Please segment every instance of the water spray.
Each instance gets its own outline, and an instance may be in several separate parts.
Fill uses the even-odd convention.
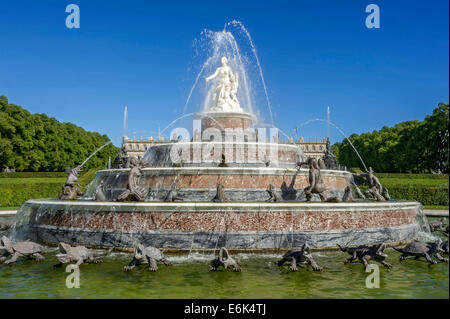
[[[339,127],[335,124],[328,120],[327,120],[316,118],[317,119],[312,119],[305,122],[300,125],[300,127],[304,125],[306,125],[314,121],[319,121],[324,122],[328,124],[330,124],[334,127],[340,132],[353,148],[364,167],[366,172],[368,170],[366,166],[359,153],[351,141]]]
[[[113,142],[109,141],[99,148],[89,156],[86,160],[82,162],[82,164],[78,166],[80,168],[92,157],[98,152],[102,149],[109,144],[110,144]]]

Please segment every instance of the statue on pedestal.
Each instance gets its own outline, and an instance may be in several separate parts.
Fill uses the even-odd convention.
[[[205,79],[207,83],[212,79],[217,78],[218,84],[215,90],[213,98],[213,104],[211,107],[211,111],[229,112],[243,112],[243,111],[237,98],[238,81],[239,79],[238,74],[233,74],[232,69],[227,65],[228,61],[226,57],[222,57],[221,61],[223,65],[216,69],[215,73]]]
[[[147,194],[149,190],[147,186],[140,185],[140,177],[142,174],[141,170],[142,164],[137,157],[132,157],[130,160],[130,165],[131,169],[129,174],[128,179],[127,189],[122,192],[117,198],[118,201],[144,201]]]
[[[365,192],[365,195],[369,198],[374,199],[378,201],[388,201],[391,199],[389,195],[388,190],[384,187],[382,186],[377,177],[373,174],[374,172],[371,166],[365,174],[361,174],[353,173],[353,176],[360,176],[365,178],[368,188]]]
[[[58,194],[58,198],[61,200],[76,200],[79,196],[83,195],[83,193],[78,186],[80,185],[78,181],[78,175],[80,171],[81,168],[82,167],[78,166],[71,170],[70,170],[66,181],[62,188],[62,192]]]
[[[124,168],[130,168],[129,157],[127,156],[126,147],[127,146],[123,145],[113,163],[113,168],[119,169]]]
[[[309,185],[304,190],[306,197],[306,201],[311,201],[313,194],[318,194],[322,202],[323,201],[327,201],[327,198],[324,193],[327,189],[323,181],[317,159],[311,157],[305,162],[296,163],[300,168],[303,164],[307,164],[309,168]]]

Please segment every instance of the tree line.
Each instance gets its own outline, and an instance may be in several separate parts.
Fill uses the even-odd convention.
[[[449,104],[439,103],[431,115],[427,115],[423,121],[404,121],[392,127],[384,126],[381,130],[360,134],[353,134],[348,138],[359,152],[367,167],[371,166],[375,172],[422,173],[449,173]],[[348,140],[344,138],[342,142],[334,144],[332,148],[340,164],[350,167],[364,169],[363,165]]]
[[[89,132],[71,123],[62,123],[44,114],[32,114],[18,105],[8,104],[8,100],[3,94],[0,98],[0,169],[6,167],[13,168],[17,171],[63,171],[68,167],[72,168],[82,163],[90,154],[110,140],[107,135],[102,135],[97,132]],[[83,170],[104,167],[110,156],[113,161],[119,149],[110,144],[94,156],[83,166]]]

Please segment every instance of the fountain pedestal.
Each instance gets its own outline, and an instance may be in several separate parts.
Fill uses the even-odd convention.
[[[207,112],[199,114],[201,121],[203,131],[209,128],[216,128],[220,130],[229,129],[239,129],[246,130],[250,129],[251,123],[253,117],[250,113],[230,112]]]

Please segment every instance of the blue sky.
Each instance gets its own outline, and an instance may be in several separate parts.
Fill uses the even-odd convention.
[[[194,54],[193,43],[203,29],[221,31],[225,23],[232,20],[242,21],[250,33],[256,46],[266,82],[276,125],[295,137],[294,128],[307,139],[324,138],[327,126],[318,122],[301,126],[306,120],[326,117],[326,106],[331,106],[331,120],[348,134],[367,132],[407,120],[422,120],[440,102],[449,103],[449,34],[448,1],[178,1],[56,1],[0,1],[0,94],[6,95],[11,103],[20,105],[34,113],[45,113],[63,122],[70,121],[88,130],[107,134],[118,145],[122,132],[123,107],[128,106],[128,132],[137,137],[155,135],[158,126],[163,127],[182,114],[185,101],[195,78],[195,72],[191,69]],[[65,6],[71,3],[79,4],[81,16],[80,30],[65,28]],[[366,6],[375,2],[380,8],[380,29],[365,28]],[[331,127],[330,136],[333,143],[342,140],[340,133]],[[267,106],[262,102],[257,108],[267,113]]]

